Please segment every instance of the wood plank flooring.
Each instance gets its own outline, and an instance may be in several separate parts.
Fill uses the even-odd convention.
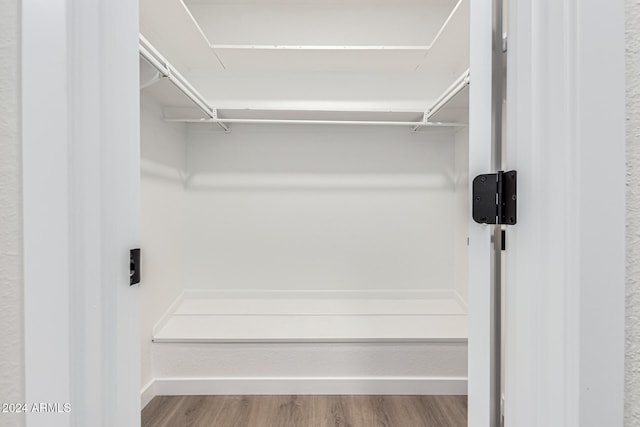
[[[337,427],[463,427],[467,425],[467,396],[366,396],[360,395],[338,396],[317,396],[298,395],[294,396],[157,396],[142,410],[142,427]]]

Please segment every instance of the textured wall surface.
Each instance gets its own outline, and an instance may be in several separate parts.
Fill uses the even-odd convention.
[[[627,123],[627,273],[626,318],[626,359],[625,426],[640,426],[640,420],[640,0],[626,0],[626,35]]]
[[[22,249],[21,226],[21,186],[19,118],[19,47],[18,43],[19,29],[19,0],[0,0],[0,403],[19,402],[24,400],[22,296]],[[25,425],[22,415],[0,413],[0,425],[7,427],[15,427]]]

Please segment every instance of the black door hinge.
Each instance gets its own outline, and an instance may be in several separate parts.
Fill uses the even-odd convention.
[[[475,222],[483,224],[496,224],[515,225],[517,221],[517,211],[516,207],[517,201],[517,172],[515,170],[506,172],[501,171],[494,174],[487,174],[479,175],[473,180],[472,197],[473,195],[472,215]]]
[[[140,248],[130,249],[130,286],[140,283]]]

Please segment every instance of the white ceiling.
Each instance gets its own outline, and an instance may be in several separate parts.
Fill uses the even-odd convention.
[[[179,70],[184,73],[192,69],[204,69],[212,71],[220,71],[224,70],[217,59],[215,53],[210,47],[206,39],[197,26],[194,20],[181,0],[139,0],[140,16],[140,32],[153,45]]]
[[[273,50],[226,49],[216,51],[228,71],[241,71],[252,70],[270,72],[339,72],[343,71],[354,72],[368,72],[372,70],[383,72],[412,71],[426,54],[427,50],[364,50],[360,51],[346,50]]]
[[[211,44],[215,45],[234,44],[261,45],[429,45],[455,4],[451,1],[378,1],[350,0],[341,2],[299,1],[276,2],[263,0],[256,2],[229,2],[193,0],[185,0],[186,4]]]

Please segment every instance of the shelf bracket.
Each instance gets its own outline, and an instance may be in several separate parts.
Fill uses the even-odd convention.
[[[214,120],[217,125],[224,130],[225,134],[230,132],[230,128],[224,123],[216,120],[219,120],[216,108],[212,108],[211,115],[212,115],[211,119]]]
[[[418,129],[422,127],[427,125],[428,119],[428,112],[424,111],[422,121],[411,128],[411,132],[417,132]]]

